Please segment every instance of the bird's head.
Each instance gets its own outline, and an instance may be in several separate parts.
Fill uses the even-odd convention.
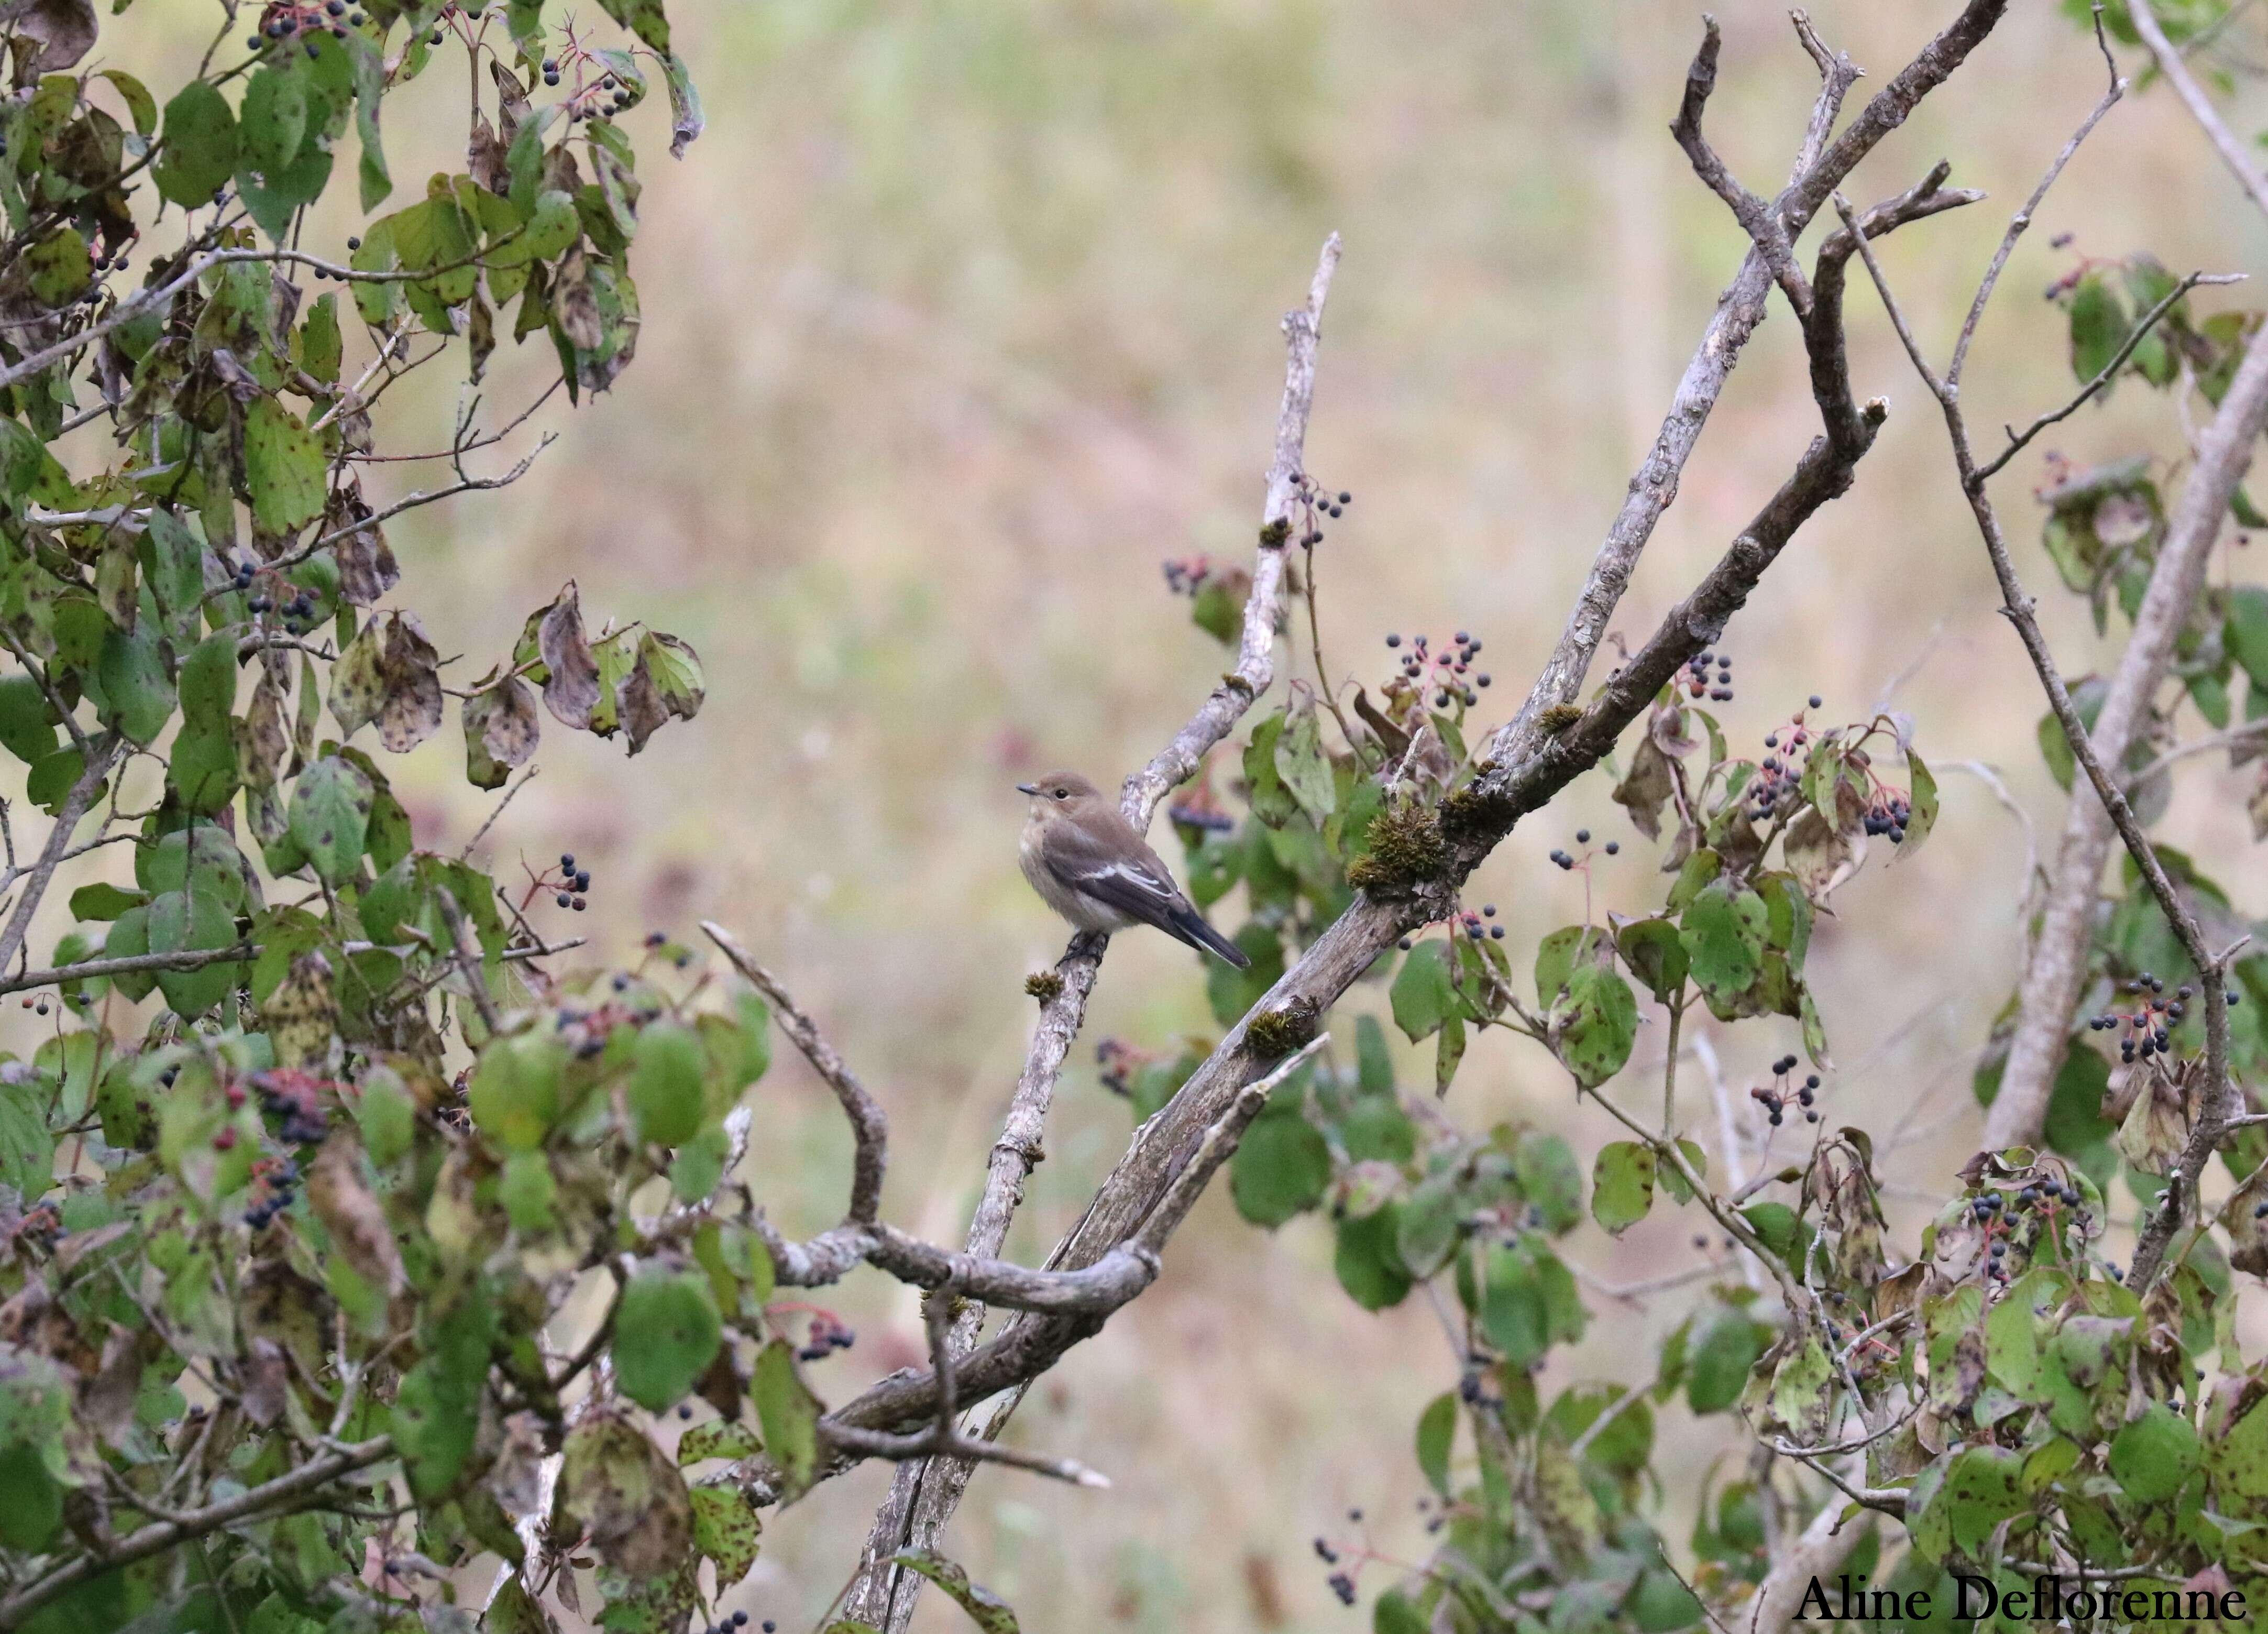
[[[1033,781],[1016,785],[1019,791],[1030,797],[1030,815],[1036,821],[1078,816],[1103,797],[1093,783],[1077,772],[1058,769]]]

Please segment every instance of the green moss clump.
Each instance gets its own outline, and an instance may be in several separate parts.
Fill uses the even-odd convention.
[[[1024,985],[1026,992],[1044,1005],[1052,1002],[1062,993],[1064,984],[1061,976],[1051,969],[1034,974],[1028,976]]]
[[[1511,799],[1495,788],[1491,777],[1497,763],[1489,760],[1476,768],[1473,777],[1443,800],[1440,823],[1446,835],[1458,842],[1490,838],[1508,829],[1519,814]]]
[[[1317,1031],[1319,1011],[1313,999],[1297,998],[1280,1009],[1261,1012],[1248,1023],[1244,1038],[1248,1048],[1257,1057],[1270,1060],[1281,1059],[1312,1041]]]
[[[1373,817],[1366,831],[1367,853],[1355,859],[1346,871],[1350,885],[1373,894],[1405,889],[1439,876],[1447,869],[1448,855],[1440,824],[1434,813],[1418,800],[1406,797],[1391,801]]]
[[[1570,704],[1557,704],[1545,709],[1538,718],[1538,728],[1546,737],[1556,737],[1566,731],[1580,719],[1584,711],[1579,707]]]
[[[1278,548],[1285,545],[1289,538],[1290,524],[1288,519],[1280,518],[1265,525],[1259,533],[1259,545],[1264,548]]]

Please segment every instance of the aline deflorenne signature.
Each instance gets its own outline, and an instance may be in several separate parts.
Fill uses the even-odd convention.
[[[2136,1623],[2221,1621],[2242,1623],[2247,1614],[2242,1591],[2132,1586],[2043,1575],[2020,1588],[2005,1587],[1983,1576],[1955,1574],[1951,1616],[1981,1620],[1997,1615],[2016,1621],[2070,1619],[2074,1625],[2096,1618]],[[1844,1574],[1832,1587],[1812,1577],[1793,1620],[1799,1622],[1921,1620],[1933,1616],[1933,1592],[1865,1588],[1866,1576]]]

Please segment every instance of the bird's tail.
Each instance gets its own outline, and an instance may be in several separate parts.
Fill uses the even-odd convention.
[[[1190,904],[1180,904],[1172,919],[1172,928],[1181,939],[1204,951],[1209,951],[1239,968],[1248,968],[1251,961],[1248,956],[1232,941],[1221,935]]]

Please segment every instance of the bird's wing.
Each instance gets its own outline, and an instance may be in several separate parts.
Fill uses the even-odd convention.
[[[1191,910],[1164,865],[1152,854],[1111,856],[1083,846],[1071,846],[1058,854],[1064,879],[1078,890],[1137,921],[1167,929],[1180,915]]]

